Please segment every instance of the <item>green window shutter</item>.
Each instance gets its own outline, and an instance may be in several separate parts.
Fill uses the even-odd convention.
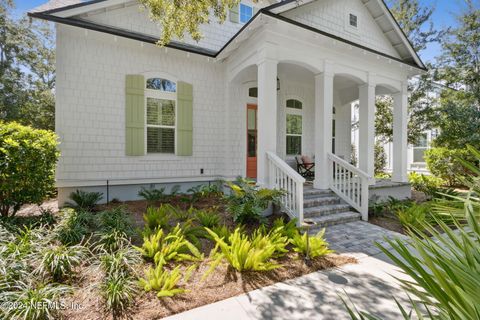
[[[126,119],[126,156],[141,156],[145,154],[145,104],[144,95],[145,83],[144,76],[140,75],[126,75],[126,111],[125,115]]]
[[[235,23],[239,23],[239,5],[235,5],[237,6],[232,7],[229,12],[229,18],[231,22]]]
[[[178,101],[177,110],[177,143],[176,154],[179,156],[191,156],[193,153],[193,85],[183,82],[177,82],[177,97]]]

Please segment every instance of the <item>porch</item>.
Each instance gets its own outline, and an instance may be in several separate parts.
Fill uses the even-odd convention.
[[[237,134],[245,139],[244,152],[240,152],[240,158],[245,159],[243,175],[255,178],[259,184],[274,188],[281,188],[289,192],[283,201],[286,209],[291,215],[303,222],[303,185],[306,180],[296,172],[295,155],[308,155],[314,163],[315,176],[310,186],[317,190],[330,190],[345,203],[360,213],[363,220],[368,220],[368,200],[379,191],[385,197],[387,187],[384,181],[377,185],[374,176],[374,119],[376,95],[391,95],[395,102],[394,111],[394,163],[392,183],[402,185],[407,184],[406,135],[407,116],[406,111],[407,96],[405,82],[393,82],[367,72],[363,74],[328,61],[323,61],[318,68],[293,61],[281,61],[274,59],[264,59],[256,65],[246,67],[229,83],[231,104],[235,106],[234,112],[241,114],[237,119],[241,124]],[[354,101],[359,104],[360,120],[358,124],[360,135],[358,166],[350,164],[352,149],[352,110]]]

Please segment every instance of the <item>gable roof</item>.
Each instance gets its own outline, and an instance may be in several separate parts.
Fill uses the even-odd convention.
[[[322,0],[304,0],[300,3],[296,0],[284,0],[263,8],[230,39],[224,45],[219,51],[215,51],[197,46],[173,41],[166,46],[215,58],[221,54],[259,15],[263,14],[334,39],[365,50],[409,65],[422,70],[427,70],[425,66],[383,0],[360,0],[366,7],[386,37],[399,54],[400,59],[354,42],[313,27],[285,17],[281,14],[312,2]],[[38,18],[106,33],[150,43],[156,43],[159,39],[149,35],[142,34],[129,30],[111,27],[74,18],[74,16],[89,11],[135,1],[121,0],[92,0],[88,1],[78,0],[50,0],[49,2],[29,12],[30,17]]]

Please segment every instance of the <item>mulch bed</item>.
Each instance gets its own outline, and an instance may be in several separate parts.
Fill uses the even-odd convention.
[[[407,234],[406,231],[398,219],[390,217],[382,216],[378,217],[370,217],[368,222],[381,227],[385,229],[389,230],[403,234]]]
[[[345,264],[357,262],[355,258],[341,255],[331,254],[325,257],[313,260],[311,265],[307,266],[295,253],[290,253],[286,256],[277,260],[283,267],[267,272],[238,272],[226,264],[221,264],[204,282],[200,281],[204,273],[208,268],[208,260],[201,263],[186,286],[188,292],[171,298],[157,298],[154,292],[145,293],[141,290],[135,304],[134,309],[129,312],[129,319],[157,319],[185,311],[232,297],[282,281],[302,276],[320,270],[339,267]],[[111,316],[104,312],[97,284],[99,280],[98,273],[93,270],[85,274],[80,287],[76,289],[74,294],[68,302],[72,302],[83,305],[81,309],[64,311],[65,319],[85,320],[96,319],[111,319]]]
[[[269,272],[238,272],[226,263],[221,264],[205,281],[201,281],[203,274],[208,270],[210,260],[207,258],[201,262],[185,287],[189,292],[170,298],[157,298],[155,292],[146,293],[141,289],[136,300],[134,309],[129,312],[129,319],[157,319],[178,313],[238,295],[279,282],[298,277],[320,270],[338,267],[350,263],[357,263],[356,259],[348,256],[333,254],[313,260],[308,266],[296,253],[291,252],[276,261],[283,266]],[[112,319],[105,311],[98,287],[101,279],[98,271],[90,267],[82,269],[82,279],[70,300],[68,301],[83,305],[81,309],[73,310],[74,309],[65,310],[64,315],[66,319]],[[98,206],[96,211],[112,209],[118,206],[124,206],[132,215],[136,224],[139,228],[143,227],[143,216],[148,206],[159,206],[163,203],[158,202],[153,204],[142,201],[131,201]],[[203,198],[193,204],[196,209],[205,209],[215,207],[221,218],[221,223],[233,228],[235,224],[231,215],[226,211],[226,207],[221,197],[213,196],[207,198]],[[168,199],[168,203],[185,210],[191,205],[179,196]],[[207,257],[214,246],[210,240],[201,239],[203,254]],[[267,224],[269,224],[281,215],[273,215],[268,218]],[[254,224],[247,227],[247,232],[255,229],[259,226]],[[151,264],[143,263],[143,269],[147,268]],[[139,271],[139,276],[143,276],[143,270]],[[178,222],[173,220],[170,224],[174,225]],[[172,268],[175,264],[171,264],[166,268]]]

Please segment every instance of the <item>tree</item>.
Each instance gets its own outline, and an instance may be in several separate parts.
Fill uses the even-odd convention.
[[[431,18],[434,8],[421,6],[418,0],[397,0],[389,2],[392,13],[416,51],[420,51],[426,48],[428,43],[437,42],[443,36],[444,32],[435,30]],[[418,142],[418,138],[422,132],[432,128],[433,108],[436,102],[429,94],[433,91],[434,87],[432,79],[432,73],[428,72],[408,82],[408,89],[410,93],[408,100],[409,121],[408,126],[408,142],[414,144]],[[393,100],[389,97],[378,97],[376,103],[376,132],[377,138],[384,142],[391,142],[393,139]],[[428,65],[427,68],[430,69],[434,66]]]
[[[442,39],[441,43],[443,52],[439,59],[439,66],[436,76],[438,80],[444,82],[447,86],[456,88],[459,90],[444,89],[441,94],[440,106],[436,111],[436,124],[441,132],[434,142],[435,146],[446,147],[452,149],[464,149],[467,143],[480,149],[480,9],[476,8],[471,0],[466,0],[466,10],[457,17],[458,27],[451,29]]]
[[[194,40],[199,41],[202,35],[199,29],[200,25],[210,23],[211,13],[215,16],[221,24],[225,21],[227,14],[227,10],[238,4],[241,0],[197,0],[193,1],[189,0],[139,0],[150,12],[150,18],[160,24],[162,28],[162,33],[158,44],[163,45],[167,44],[174,38],[181,40],[185,37],[185,34],[189,34]]]
[[[54,98],[53,91],[55,83],[53,37],[51,26],[47,24],[35,21],[31,25],[25,17],[19,20],[12,19],[10,14],[13,4],[10,0],[0,0],[0,119],[7,121],[16,121],[39,128],[54,129]]]

